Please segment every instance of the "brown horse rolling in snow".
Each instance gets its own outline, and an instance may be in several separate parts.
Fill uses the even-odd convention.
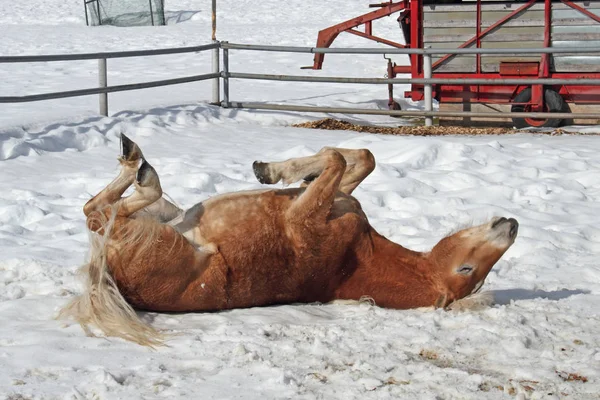
[[[117,178],[83,207],[91,234],[91,259],[85,270],[87,281],[86,291],[64,308],[61,314],[73,316],[90,333],[87,324],[94,324],[107,335],[118,336],[146,345],[161,344],[162,336],[140,320],[133,309],[157,311],[211,311],[289,303],[329,302],[335,300],[356,300],[368,295],[378,306],[401,309],[431,306],[445,308],[479,290],[492,267],[515,240],[519,224],[515,219],[495,218],[485,224],[460,231],[441,240],[431,251],[424,253],[409,250],[381,236],[370,225],[359,203],[351,194],[375,167],[374,156],[367,150],[325,148],[313,156],[268,163],[254,162],[254,173],[261,183],[305,181],[301,188],[255,190],[215,196],[183,212],[163,198],[157,173],[144,158],[138,146],[122,135],[121,170]],[[136,190],[128,197],[121,196],[133,184]]]

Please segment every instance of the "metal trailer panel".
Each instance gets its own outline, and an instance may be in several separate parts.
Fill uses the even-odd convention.
[[[474,41],[478,31],[482,31],[502,20],[527,3],[521,2],[490,3],[483,1],[430,7],[424,6],[423,35],[425,44],[435,48],[453,48],[464,47],[467,41],[473,41],[468,47],[494,48],[539,48],[548,46],[562,49],[592,47],[600,43],[600,1],[551,1],[551,12],[546,12],[547,1],[539,1],[505,21],[487,34]],[[435,76],[456,76],[456,74],[491,75],[502,78],[499,74],[502,66],[503,73],[519,71],[529,62],[530,72],[541,77],[555,77],[560,73],[571,77],[584,76],[597,76],[600,71],[600,53],[577,54],[573,53],[562,53],[548,56],[538,54],[505,56],[495,55],[438,57],[433,61],[445,60],[434,69]],[[446,110],[452,107],[458,107],[467,110],[477,107],[507,111],[511,106],[498,104],[509,102],[524,86],[466,86],[438,85],[436,95],[441,101],[440,109]],[[579,87],[556,85],[555,89],[569,102],[573,111],[583,103],[598,103],[600,99],[600,89],[593,86]],[[534,89],[532,109],[541,102],[542,85],[531,85]],[[421,88],[413,84],[412,98],[420,96]],[[462,122],[472,123],[473,121],[460,118]],[[478,7],[482,12],[477,15]]]
[[[506,24],[502,25],[492,32],[481,39],[481,48],[539,48],[544,47],[544,4],[542,3],[533,6],[509,20]],[[491,72],[499,72],[501,62],[533,62],[541,60],[539,55],[525,56],[488,57],[482,54],[482,72],[486,73]],[[489,10],[488,5],[482,4],[482,25],[484,28],[503,18],[508,16],[516,10],[514,6],[496,10]]]
[[[409,50],[421,50],[425,47],[442,50],[442,54],[425,52],[434,56],[434,78],[466,78],[471,77],[498,80],[505,78],[526,77],[578,79],[583,77],[600,79],[600,53],[575,54],[571,50],[579,49],[597,44],[600,38],[600,0],[521,0],[517,1],[459,0],[434,1],[430,0],[406,0],[372,5],[381,9],[320,31],[316,47],[329,47],[339,32],[355,33],[350,28],[365,24],[365,32],[358,35],[396,47],[404,47],[393,42],[372,36],[370,21],[400,11],[399,21]],[[524,87],[532,86],[532,97],[527,106],[536,111],[543,110],[543,85],[551,85],[566,101],[590,104],[600,104],[600,88],[592,85],[582,86],[542,83],[537,84],[473,85],[435,84],[434,94],[443,105],[447,102],[493,104],[508,104]],[[423,54],[410,52],[410,65],[404,66],[388,63],[388,76],[409,73],[413,78],[423,78]],[[405,95],[415,100],[423,100],[423,84],[413,83]],[[390,108],[395,106],[392,83],[388,87]],[[320,69],[323,61],[315,56],[313,69]],[[495,51],[487,54],[476,54],[477,47]],[[450,54],[453,50],[459,53]]]
[[[476,35],[476,3],[472,3],[423,5],[423,37],[424,45],[434,48],[457,48]],[[480,39],[481,48],[537,48],[544,47],[544,3],[540,2],[514,17]],[[600,40],[600,24],[581,12],[561,2],[553,2],[552,6],[551,47],[580,47],[595,46]],[[566,53],[551,57],[550,72],[586,72],[593,73],[600,72],[600,53],[589,54],[584,56]],[[502,4],[482,1],[481,28],[484,29],[516,10],[521,3],[509,2]],[[477,73],[476,55],[459,55],[451,58],[434,68],[434,73]],[[481,55],[481,72],[488,73],[500,72],[500,62],[527,62],[540,61],[540,55],[524,56],[507,56]],[[585,0],[572,2],[596,15],[600,16],[600,3]],[[438,56],[433,59],[434,64],[444,57]]]
[[[435,48],[457,48],[477,34],[476,22],[477,18],[477,7],[475,3],[465,3],[453,5],[446,5],[424,6],[423,31],[425,45]],[[481,48],[537,48],[544,47],[544,4],[535,4],[480,39]],[[518,7],[514,3],[498,4],[487,4],[483,1],[481,15],[481,28],[485,29],[515,11]],[[454,56],[433,70],[437,73],[459,72],[470,73],[477,73],[477,56]],[[481,55],[481,72],[499,72],[501,61],[516,62],[539,61],[540,56],[503,56]],[[438,61],[444,57],[436,57],[434,63]],[[474,42],[469,48],[477,44]]]
[[[551,28],[552,40],[552,47],[571,48],[580,47],[590,47],[598,44],[600,40],[600,24],[580,11],[561,3],[553,5],[552,24]],[[556,72],[600,72],[600,53],[595,53],[583,55],[568,54],[554,54],[552,70]],[[587,1],[572,1],[578,6],[597,16],[600,16],[600,3]]]
[[[468,39],[476,35],[476,11],[474,6],[466,5],[433,4],[423,6],[423,44],[425,47],[440,48],[457,48]],[[433,68],[433,73],[446,72],[465,72],[472,73],[476,72],[475,56],[465,55],[457,55],[441,65]],[[433,65],[440,60],[443,56],[437,56],[432,58]],[[459,36],[469,38],[465,40],[459,39]]]

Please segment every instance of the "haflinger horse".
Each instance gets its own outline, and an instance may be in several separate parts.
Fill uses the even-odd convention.
[[[375,159],[368,149],[325,148],[312,156],[267,163],[255,162],[252,169],[262,184],[303,182],[301,187],[245,191],[212,197],[184,212],[162,197],[163,193],[157,173],[144,157],[138,145],[123,135],[120,174],[83,207],[91,237],[90,261],[83,269],[87,281],[85,291],[63,308],[60,315],[74,317],[91,336],[89,325],[94,325],[108,336],[116,336],[149,346],[163,344],[165,336],[140,319],[135,310],[162,312],[188,312],[213,311],[291,303],[324,303],[340,300],[358,300],[367,296],[379,306],[397,309],[425,307],[448,308],[476,295],[492,267],[513,243],[517,235],[518,223],[512,218],[497,217],[484,224],[459,231],[443,239],[428,252],[412,251],[390,241],[375,231],[352,192],[375,169]],[[127,198],[122,195],[132,184],[135,190]]]

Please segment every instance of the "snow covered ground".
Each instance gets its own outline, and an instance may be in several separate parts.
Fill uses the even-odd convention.
[[[223,110],[206,105],[211,86],[203,83],[111,95],[112,118],[97,117],[95,97],[0,107],[0,399],[274,398],[335,399],[365,398],[484,399],[510,398],[595,399],[600,391],[600,227],[600,138],[596,136],[550,136],[531,134],[478,137],[398,137],[288,128],[289,123],[309,119],[309,115]],[[371,149],[379,164],[374,172],[355,192],[375,228],[389,238],[415,250],[426,250],[454,229],[498,215],[517,218],[521,225],[518,240],[491,272],[483,288],[495,292],[496,305],[483,311],[464,313],[387,310],[367,305],[296,305],[200,314],[143,314],[152,325],[176,334],[166,347],[154,351],[117,339],[89,338],[76,326],[52,319],[56,312],[80,288],[76,274],[88,247],[82,205],[116,175],[119,132],[136,139],[161,177],[164,189],[182,208],[217,194],[260,187],[249,168],[254,159],[273,160],[312,154],[325,145]],[[209,3],[185,0],[166,7],[174,23],[163,28],[86,28],[80,0],[53,4],[37,1],[0,3],[0,54],[33,54],[147,48],[204,43],[209,36]],[[232,42],[313,45],[318,29],[366,10],[366,2],[341,0],[305,2],[244,1],[222,3],[218,37]],[[381,87],[289,84],[234,82],[234,99],[290,101],[306,104],[359,104],[377,107],[386,92]],[[93,86],[96,78],[95,62],[0,66],[3,96]],[[208,54],[114,61],[109,64],[111,84],[164,78],[210,70]],[[312,61],[305,55],[259,55],[239,52],[231,62],[252,71],[304,73],[296,68]],[[382,59],[329,58],[322,74],[382,76]],[[339,45],[358,45],[359,39],[343,37]],[[383,29],[392,29],[391,18]]]
[[[23,55],[91,52],[190,46],[211,43],[210,1],[186,0],[166,3],[168,26],[124,28],[102,27],[87,28],[81,0],[64,0],[61,6],[38,0],[23,2],[0,1],[0,55]],[[274,0],[265,1],[240,0],[219,3],[217,39],[239,43],[315,46],[318,30],[368,10],[365,1],[332,0],[325,2],[294,1],[282,3]],[[260,101],[353,107],[387,107],[387,88],[379,85],[356,85],[289,83],[231,80],[231,101]],[[381,55],[327,55],[323,71],[301,70],[302,66],[313,65],[313,54],[277,53],[262,53],[232,50],[230,54],[230,68],[232,72],[369,77],[382,78],[386,72],[386,62]],[[21,95],[59,91],[97,86],[97,60],[87,61],[28,64],[0,64],[0,74],[3,78],[2,95]],[[116,59],[108,60],[108,84],[114,85],[173,78],[211,72],[211,52],[175,55]],[[76,98],[10,105],[0,104],[0,126],[14,125],[18,127],[35,122],[98,114],[98,96]],[[109,105],[110,111],[177,104],[211,99],[211,82],[205,82],[110,94]],[[374,28],[376,33],[401,40],[398,25],[394,17],[381,20]],[[371,46],[376,44],[346,33],[339,37],[335,46]],[[404,104],[401,87],[397,86],[397,100]],[[406,56],[395,56],[399,63],[406,62]]]

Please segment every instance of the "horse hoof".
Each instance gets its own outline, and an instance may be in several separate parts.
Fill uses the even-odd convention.
[[[320,176],[319,175],[318,173],[313,173],[308,175],[303,178],[303,181],[308,184],[309,183],[313,181]]]
[[[154,168],[145,160],[144,160],[139,168],[137,173],[136,180],[140,187],[145,187],[152,186],[154,182],[153,181],[157,180],[158,176]]]
[[[270,175],[268,169],[268,163],[261,162],[257,161],[256,160],[253,164],[253,170],[256,177],[258,181],[262,184],[270,184],[277,183],[268,175]]]
[[[121,147],[122,153],[121,158],[125,161],[137,161],[144,158],[141,150],[138,145],[126,136],[125,134],[121,133]]]

